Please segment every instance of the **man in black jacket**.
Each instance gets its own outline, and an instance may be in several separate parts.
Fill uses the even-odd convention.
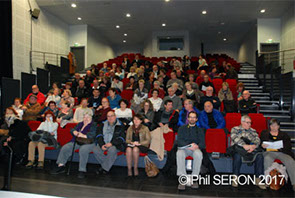
[[[96,137],[97,145],[93,150],[94,155],[96,159],[97,159],[101,166],[99,168],[97,172],[97,174],[107,174],[116,160],[118,151],[124,151],[126,146],[125,142],[125,138],[124,127],[117,119],[115,114],[114,111],[109,111],[107,114],[107,120],[98,127]],[[105,151],[107,151],[107,155],[104,154]]]
[[[219,108],[221,104],[221,103],[218,97],[213,95],[214,91],[213,87],[209,86],[210,87],[207,87],[206,91],[206,95],[201,97],[200,102],[200,104],[199,109],[202,110],[204,109],[204,106],[205,102],[210,101],[212,102],[214,109],[220,110],[219,109]]]
[[[189,124],[181,126],[178,131],[177,143],[178,145],[178,150],[176,154],[177,158],[177,175],[179,176],[188,174],[186,172],[185,159],[188,155],[193,157],[193,166],[192,175],[194,176],[199,175],[202,162],[203,156],[201,149],[205,149],[205,135],[204,131],[196,126],[196,123],[198,119],[197,113],[192,111],[188,114],[188,118]],[[178,189],[181,190],[185,190],[185,185],[181,184],[179,184]],[[195,182],[190,186],[193,188],[198,188],[198,184],[199,183]]]
[[[239,109],[241,114],[244,115],[245,115],[249,113],[256,113],[257,111],[257,106],[255,100],[251,98],[250,92],[248,90],[244,90],[242,95],[243,99],[239,101]]]

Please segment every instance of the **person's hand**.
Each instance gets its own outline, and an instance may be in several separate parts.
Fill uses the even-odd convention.
[[[5,140],[8,142],[10,142],[12,139],[12,137],[10,136]]]
[[[199,147],[197,144],[193,143],[192,142],[191,147],[188,148],[188,149],[193,151],[200,148]]]
[[[151,121],[145,118],[144,121],[144,123],[147,123]]]
[[[101,105],[95,110],[99,110],[103,108],[103,106]]]
[[[165,125],[163,123],[159,123],[159,126],[162,127]]]
[[[250,145],[245,145],[247,144],[243,145],[243,147],[247,152],[250,148]]]
[[[214,100],[213,99],[213,103],[216,103],[218,101]]]
[[[179,109],[174,110],[179,113]]]
[[[87,138],[87,135],[84,134],[80,132],[79,131],[77,137],[83,138]]]
[[[108,148],[112,146],[112,143],[108,143],[104,145],[107,147]]]
[[[262,144],[261,146],[265,149],[270,145],[267,144]]]
[[[77,131],[73,131],[74,136],[78,136],[79,132]]]
[[[104,151],[108,150],[106,149],[108,148],[104,145],[100,148]]]
[[[26,106],[22,106],[22,108],[21,109],[25,111],[26,109],[27,111],[27,107]]]
[[[42,114],[41,117],[44,118],[45,116],[45,114]]]
[[[137,146],[140,145],[138,141],[135,141],[134,143],[133,141],[133,145]]]

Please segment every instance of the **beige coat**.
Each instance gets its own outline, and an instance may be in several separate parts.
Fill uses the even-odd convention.
[[[151,137],[149,129],[146,126],[142,125],[140,130],[139,133],[139,144],[143,145],[141,146],[149,147],[151,141]],[[126,136],[126,143],[129,144],[132,142],[132,137],[134,132],[132,126],[130,126],[127,131]]]

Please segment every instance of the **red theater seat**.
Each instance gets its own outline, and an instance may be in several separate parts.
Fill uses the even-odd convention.
[[[70,132],[70,129],[66,129],[60,128],[59,130],[58,128],[57,135],[57,140],[60,144],[62,146],[69,142],[72,138],[72,136]]]
[[[226,140],[227,138],[225,133],[223,129],[207,129],[205,136],[206,146],[206,150],[208,153],[217,152],[222,153],[226,153]]]
[[[266,119],[263,114],[259,113],[251,113],[247,114],[249,115],[252,121],[251,127],[256,130],[260,137],[261,132],[266,129],[267,129],[267,123]]]
[[[29,120],[28,125],[32,131],[36,131],[39,126],[41,123],[40,121],[30,121]]]
[[[132,99],[133,95],[133,91],[131,90],[123,90],[120,95],[121,95],[122,98],[127,100],[130,101]]]
[[[215,90],[215,91],[217,95],[219,91],[222,87],[223,80],[221,79],[213,79],[213,81],[212,79]]]
[[[165,138],[164,150],[169,151],[171,151],[172,148],[174,143],[175,137],[174,132],[169,132],[165,134],[163,134],[164,140]]]
[[[236,126],[239,126],[241,123],[241,114],[239,113],[227,113],[225,117],[226,127],[230,133],[231,131],[231,129]]]

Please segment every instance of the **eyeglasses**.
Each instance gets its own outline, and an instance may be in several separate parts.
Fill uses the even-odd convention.
[[[110,115],[106,117],[108,117],[108,118],[116,116],[114,115]]]
[[[244,121],[245,123],[250,124],[253,122],[248,122]]]
[[[193,119],[197,119],[197,117],[189,117],[187,118]]]

